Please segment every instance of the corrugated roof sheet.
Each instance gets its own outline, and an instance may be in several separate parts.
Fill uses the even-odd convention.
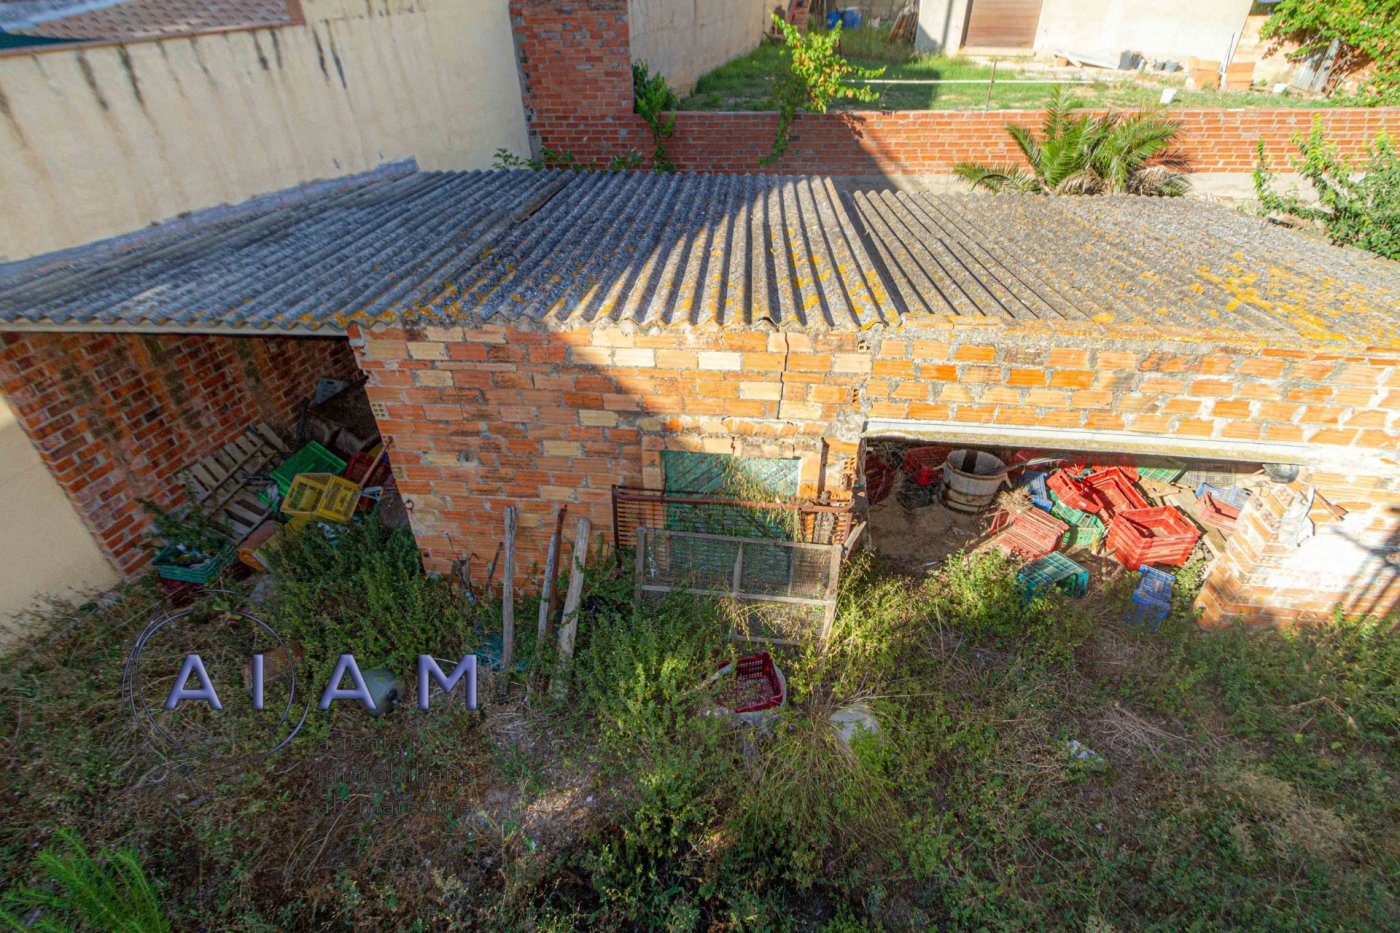
[[[15,34],[72,40],[126,41],[227,29],[264,27],[291,23],[292,19],[286,0],[23,0],[17,3],[6,3],[0,10],[0,28]]]
[[[606,319],[644,324],[735,327],[763,321],[814,329],[862,327],[882,320],[883,295],[872,263],[847,221],[830,181],[800,178],[501,171],[385,174],[328,187],[300,201],[270,201],[200,215],[123,239],[0,267],[0,322],[37,325],[342,332],[347,322],[473,318],[552,326]]]
[[[942,195],[886,191],[849,194],[850,205],[880,260],[899,313],[1032,321],[1074,320],[1103,325],[1128,325],[1162,331],[1255,333],[1381,345],[1400,345],[1400,264],[1357,250],[1342,250],[1317,237],[1280,227],[1217,204],[1183,198]]]
[[[1133,327],[1166,334],[1219,333],[1400,346],[1400,266],[1201,201],[1120,197],[1064,198],[864,192],[838,196],[830,180],[788,177],[522,172],[419,172],[403,165],[193,215],[133,235],[0,267],[0,327],[341,333],[349,322],[484,321],[550,329],[605,321],[646,327],[852,329],[920,320],[1063,321],[1085,328]]]

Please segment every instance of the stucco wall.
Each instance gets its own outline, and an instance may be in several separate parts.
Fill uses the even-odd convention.
[[[1103,52],[1138,51],[1149,57],[1176,59],[1184,63],[1191,56],[1209,60],[1224,60],[1233,39],[1243,28],[1252,0],[1174,0],[1170,4],[1154,0],[1044,0],[1034,47],[1037,52],[1049,53],[1064,50],[1086,53]]]
[[[653,70],[664,74],[674,90],[680,94],[689,93],[700,75],[757,46],[775,4],[774,0],[627,0],[632,59],[645,62]]]
[[[961,49],[970,0],[920,0],[918,11],[918,22],[914,48],[920,53],[954,55]]]
[[[0,527],[6,530],[0,537],[0,648],[8,642],[17,614],[47,594],[64,595],[76,590],[87,591],[115,585],[118,577],[26,436],[4,396],[0,394]]]
[[[0,260],[16,259],[129,231],[201,207],[230,203],[311,180],[361,172],[388,161],[414,156],[424,168],[487,168],[497,147],[527,152],[521,90],[505,0],[306,0],[304,25],[0,56]]]

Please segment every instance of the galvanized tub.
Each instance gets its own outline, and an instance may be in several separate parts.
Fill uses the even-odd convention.
[[[944,505],[953,510],[966,513],[979,513],[989,506],[1002,486],[1007,482],[1008,466],[994,455],[980,451],[964,449],[951,452],[943,465],[942,498]]]

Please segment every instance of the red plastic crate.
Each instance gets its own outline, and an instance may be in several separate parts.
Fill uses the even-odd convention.
[[[902,465],[903,472],[921,486],[927,486],[936,482],[941,478],[943,464],[953,449],[953,447],[936,445],[912,448],[906,452]]]
[[[1141,510],[1150,506],[1133,485],[1133,480],[1119,467],[1111,467],[1091,474],[1080,481],[1085,488],[1087,496],[1102,501],[1103,506],[1100,512],[1106,520],[1110,520],[1119,512],[1129,510]]]
[[[888,497],[894,485],[895,470],[882,460],[871,456],[866,459],[865,469],[867,498],[870,505],[874,505]]]
[[[1086,470],[1091,474],[1103,472],[1112,469],[1117,469],[1131,482],[1135,483],[1140,479],[1134,458],[1124,454],[1084,454],[1066,461],[1065,467],[1077,475],[1083,475]]]
[[[1038,509],[1032,509],[1018,513],[1003,509],[994,518],[990,530],[996,535],[994,545],[1013,552],[1030,561],[1036,560],[1058,549],[1061,540],[1068,527],[1066,523]]]
[[[1241,510],[1218,500],[1209,492],[1197,499],[1198,505],[1197,519],[1203,524],[1227,531],[1233,531]]]
[[[737,659],[734,663],[734,681],[731,710],[735,713],[748,713],[778,707],[783,703],[783,686],[769,652],[761,652],[754,655]]]
[[[1116,559],[1130,569],[1137,570],[1144,564],[1162,564],[1179,567],[1188,560],[1201,532],[1178,510],[1168,507],[1153,507],[1144,509],[1122,511],[1110,522],[1106,545]]]
[[[1062,469],[1051,474],[1046,480],[1047,488],[1057,496],[1062,503],[1076,510],[1096,514],[1103,508],[1103,502],[1093,497],[1093,492],[1085,487],[1067,471]]]
[[[343,476],[362,487],[382,487],[391,480],[391,467],[387,456],[383,455],[382,447],[375,452],[360,452],[353,455],[345,468]],[[377,500],[363,495],[357,505],[357,510],[364,511],[372,507]]]

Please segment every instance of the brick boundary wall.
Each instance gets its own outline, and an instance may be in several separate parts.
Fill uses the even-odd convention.
[[[667,151],[680,170],[697,172],[861,175],[948,174],[956,161],[969,160],[997,163],[1022,160],[1004,127],[1009,123],[1038,127],[1040,111],[865,111],[801,115],[794,124],[789,151],[772,167],[759,164],[772,147],[777,115],[759,112],[678,112],[675,134],[667,143]],[[646,156],[652,146],[646,125],[632,110],[629,37],[625,0],[512,0],[511,13],[530,135],[537,154],[541,146],[598,164],[630,150]],[[1170,114],[1183,125],[1181,146],[1196,173],[1248,173],[1255,167],[1257,143],[1263,139],[1269,158],[1281,169],[1296,150],[1291,137],[1307,133],[1317,118],[1345,155],[1358,156],[1383,129],[1400,138],[1400,108],[1386,108],[1337,108],[1173,109]]]
[[[444,572],[461,553],[493,554],[505,504],[520,507],[522,581],[532,561],[542,564],[551,516],[560,503],[591,517],[594,529],[610,529],[609,487],[616,482],[661,487],[661,451],[671,449],[801,459],[802,494],[849,496],[862,429],[871,417],[1005,426],[1009,437],[1026,424],[1198,439],[1207,451],[1210,437],[1306,443],[1365,456],[1394,449],[1400,433],[1400,353],[1287,348],[1243,342],[1174,341],[1144,336],[1107,341],[1101,336],[976,328],[908,329],[898,336],[732,333],[705,335],[625,333],[612,329],[544,333],[489,327],[378,328],[352,340],[373,401],[385,406],[380,428],[391,441],[401,490],[413,503],[412,520],[428,568]],[[1344,608],[1375,612],[1400,604],[1400,579],[1377,566],[1307,552],[1308,561],[1337,563],[1331,568],[1297,567],[1300,552],[1272,542],[1279,522],[1261,507],[1249,530],[1232,538],[1227,560],[1217,561],[1201,604],[1209,624],[1236,613],[1267,623]],[[1329,500],[1349,510],[1347,533],[1376,548],[1400,543],[1400,476],[1391,471],[1304,474]],[[1261,583],[1276,574],[1321,570],[1331,578],[1294,593]]]
[[[350,378],[356,374],[354,359],[344,338],[279,338],[171,335],[0,332],[0,387],[41,456],[114,567],[128,578],[142,570],[152,557],[145,534],[150,522],[137,500],[146,497],[167,507],[185,501],[176,473],[230,441],[251,424],[263,421],[282,431],[294,424],[303,399],[312,393],[319,376]]]

